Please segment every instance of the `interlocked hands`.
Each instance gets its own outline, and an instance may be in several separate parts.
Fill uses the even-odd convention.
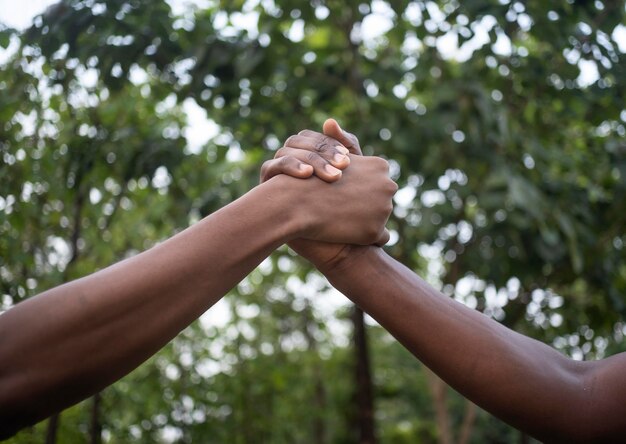
[[[302,237],[289,242],[290,247],[313,263],[321,271],[336,266],[349,252],[353,245],[384,245],[389,239],[389,234],[384,226],[392,210],[392,198],[398,187],[388,176],[389,166],[387,161],[379,157],[362,155],[358,139],[352,134],[342,130],[335,120],[329,118],[324,124],[322,133],[306,129],[288,138],[273,159],[264,163],[261,170],[261,183],[279,174],[285,174],[294,178],[312,180],[327,188],[326,192],[312,195],[315,201],[313,207],[318,208],[323,201],[325,208],[316,210],[310,228],[303,233]]]

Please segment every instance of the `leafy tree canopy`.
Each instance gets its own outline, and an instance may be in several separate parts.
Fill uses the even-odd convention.
[[[367,154],[383,155],[392,161],[392,173],[400,186],[391,225],[394,235],[388,251],[452,296],[510,326],[552,344],[578,359],[600,357],[622,349],[626,300],[625,236],[626,216],[626,34],[624,1],[561,0],[550,2],[492,1],[209,1],[173,10],[166,1],[70,0],[53,5],[23,32],[0,26],[0,45],[8,56],[0,72],[0,252],[1,301],[4,309],[49,287],[93,271],[146,248],[236,198],[256,183],[258,167],[290,135],[304,128],[318,129],[330,115],[360,138]],[[325,286],[307,265],[283,248],[234,290],[225,326],[195,325],[148,364],[112,388],[105,399],[105,432],[115,439],[161,439],[247,441],[258,435],[271,442],[309,442],[311,417],[320,419],[327,437],[349,440],[349,377],[345,375],[346,345],[332,335],[333,314],[321,314],[315,295],[302,296],[303,281],[322,292]],[[407,429],[401,408],[378,420],[383,440],[437,439],[429,416],[427,402],[415,402]],[[397,365],[411,367],[411,358],[399,352],[399,360],[373,355],[378,404],[402,400],[396,385],[420,386],[410,370],[388,377]],[[213,120],[201,144],[190,143],[189,109]],[[61,433],[79,433],[71,425],[87,421],[81,406],[71,412]],[[300,408],[320,390],[328,395],[308,414]],[[255,402],[272,407],[261,413],[253,409]]]

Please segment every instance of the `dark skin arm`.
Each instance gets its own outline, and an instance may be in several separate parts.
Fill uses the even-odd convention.
[[[435,290],[411,271],[379,249],[368,247],[352,247],[345,255],[323,270],[331,284],[373,317],[429,368],[463,395],[494,415],[537,438],[547,442],[582,441],[610,442],[621,440],[626,436],[626,353],[598,361],[580,362],[569,359],[547,345],[517,333]]]
[[[571,360],[545,344],[519,334],[442,294],[379,248],[345,245],[341,248],[318,242],[308,242],[299,245],[298,252],[306,257],[324,273],[332,284],[375,319],[426,365],[460,393],[501,419],[539,439],[548,442],[623,442],[626,432],[626,352],[600,361],[582,362]],[[327,134],[349,146],[352,135],[343,132],[334,121],[327,121],[324,128]],[[307,150],[307,146],[293,147]]]
[[[153,354],[218,300],[275,249],[284,243],[296,238],[365,244],[380,242],[385,235],[384,226],[391,210],[391,191],[385,168],[376,159],[358,158],[339,183],[329,184],[311,176],[312,166],[301,168],[297,159],[287,159],[279,165],[279,170],[307,180],[280,175],[257,187],[236,201],[152,249],[93,274],[50,290],[17,305],[0,316],[0,437],[7,437],[23,427],[34,423],[93,394],[131,371]],[[358,195],[369,193],[371,201],[359,204]],[[346,223],[358,219],[358,224]]]

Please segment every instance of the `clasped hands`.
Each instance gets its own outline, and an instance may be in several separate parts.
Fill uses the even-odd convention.
[[[392,199],[398,187],[389,177],[389,163],[380,157],[363,156],[357,137],[341,129],[336,120],[328,119],[324,124],[322,133],[306,130],[288,138],[272,160],[265,161],[261,169],[261,182],[281,180],[284,193],[296,193],[296,212],[301,220],[297,234],[287,243],[294,251],[308,260],[323,273],[337,269],[343,260],[359,249],[372,245],[383,246],[389,239],[389,232],[384,228],[392,209]]]

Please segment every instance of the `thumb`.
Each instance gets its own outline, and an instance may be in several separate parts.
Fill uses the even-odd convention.
[[[323,133],[337,140],[351,152],[358,155],[363,155],[359,144],[358,138],[354,135],[348,132],[343,130],[335,119],[329,118],[324,122],[323,127]]]

